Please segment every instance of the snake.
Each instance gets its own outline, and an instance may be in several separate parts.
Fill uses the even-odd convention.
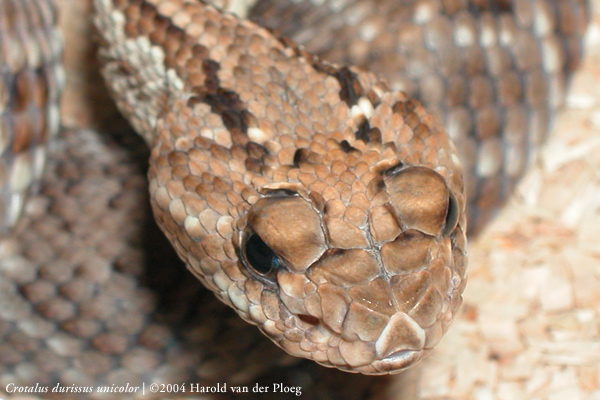
[[[467,235],[480,229],[509,194],[548,132],[555,111],[562,105],[569,74],[576,68],[581,52],[580,38],[587,14],[583,1],[415,1],[259,2],[246,11],[235,1],[215,5],[199,0],[94,0],[94,23],[97,29],[102,74],[117,106],[149,149],[149,195],[155,220],[191,274],[219,299],[290,355],[348,372],[375,375],[395,374],[421,360],[437,345],[457,314],[466,283]],[[2,297],[3,338],[14,347],[19,333],[32,338],[20,345],[33,355],[22,360],[11,347],[0,350],[8,377],[36,378],[23,365],[58,363],[45,369],[62,382],[81,383],[108,373],[107,382],[123,380],[123,371],[137,363],[156,365],[169,357],[169,340],[160,341],[161,330],[136,313],[148,305],[119,299],[122,293],[144,300],[144,291],[118,274],[108,272],[102,257],[120,257],[134,247],[131,231],[140,214],[142,183],[119,152],[105,156],[111,140],[95,138],[91,132],[60,131],[59,102],[65,79],[61,64],[62,47],[55,6],[51,0],[2,0],[0,27],[3,231],[20,231],[19,241],[9,237],[3,246]],[[54,201],[35,200],[49,152],[64,160],[49,166],[52,184],[46,186]],[[60,374],[67,364],[61,360],[84,348],[91,349],[83,362],[91,372]],[[210,325],[189,335],[198,344],[224,340],[223,329]],[[87,250],[69,256],[68,261],[47,262],[68,249],[76,233]],[[29,220],[46,224],[35,232],[19,226],[27,197],[32,203]],[[134,176],[101,187],[95,177],[112,174],[111,167]],[[115,218],[102,217],[96,209],[119,208],[130,207]],[[180,358],[184,370],[203,357],[187,354]],[[215,362],[198,367],[208,377],[220,366]],[[102,247],[118,234],[129,238],[119,245]],[[112,261],[123,272],[136,261]],[[272,350],[261,347],[248,366]],[[106,292],[93,297],[99,283],[106,284]],[[201,354],[214,362],[224,355],[210,356],[210,348]],[[19,318],[31,312],[35,318],[24,323]],[[58,234],[62,219],[69,234]],[[86,200],[76,204],[67,193]],[[239,317],[225,324],[239,327]],[[161,346],[160,358],[150,353]],[[258,346],[253,339],[243,345]]]

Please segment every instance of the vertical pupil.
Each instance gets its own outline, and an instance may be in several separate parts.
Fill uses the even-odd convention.
[[[253,234],[248,240],[246,244],[246,256],[249,262],[256,271],[262,274],[268,274],[273,268],[277,268],[279,261],[275,254],[261,238],[257,234]]]

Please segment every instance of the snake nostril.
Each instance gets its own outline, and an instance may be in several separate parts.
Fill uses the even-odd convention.
[[[317,317],[311,315],[303,314],[298,314],[298,317],[301,321],[313,326],[314,326],[318,325],[320,321],[319,320]]]

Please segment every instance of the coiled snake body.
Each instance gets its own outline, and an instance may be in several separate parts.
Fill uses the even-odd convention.
[[[545,133],[553,110],[560,105],[567,74],[574,66],[579,51],[577,36],[585,18],[584,6],[577,1],[454,2],[378,2],[369,10],[360,2],[336,3],[338,17],[320,12],[329,5],[315,6],[305,13],[302,5],[260,2],[254,10],[263,19],[271,12],[280,17],[276,28],[302,40],[308,25],[296,23],[300,15],[315,19],[309,30],[326,32],[305,43],[309,49],[351,64],[370,64],[389,74],[390,85],[410,94],[389,90],[389,84],[369,72],[326,62],[271,31],[195,0],[95,0],[95,22],[99,33],[103,74],[118,106],[151,148],[149,177],[152,206],[157,221],[191,272],[222,300],[290,354],[348,371],[376,375],[396,372],[422,358],[438,343],[457,311],[465,284],[466,254],[466,197],[458,155],[439,119],[444,121],[464,158],[473,226],[478,226],[521,174],[534,147]],[[47,138],[57,129],[55,104],[61,85],[57,48],[33,62],[31,57],[8,68],[12,78],[4,105],[2,119],[18,139],[24,113],[42,109],[39,125],[21,129]],[[62,280],[45,295],[34,295],[32,278],[22,291],[43,318],[59,320],[62,351],[73,336],[87,338],[91,348],[115,355],[124,354],[133,334],[139,347],[137,356],[151,358],[143,344],[144,324],[122,336],[123,324],[92,327],[99,309],[79,319],[76,311],[66,312],[60,297],[68,298],[80,312],[93,297]],[[3,1],[7,31],[24,38],[19,18],[30,16],[29,33],[41,26],[54,33],[50,1]],[[21,98],[41,81],[46,87],[31,107]],[[350,39],[331,47],[317,38],[342,36]],[[13,50],[5,43],[3,55],[10,62]],[[39,139],[30,139],[21,147],[33,149]],[[23,331],[15,314],[6,320]],[[413,95],[428,103],[433,112],[426,111]],[[8,212],[8,224],[15,220],[17,212]],[[380,20],[384,14],[392,18],[385,26]],[[75,375],[59,379],[75,382]],[[47,347],[56,351],[56,341]]]

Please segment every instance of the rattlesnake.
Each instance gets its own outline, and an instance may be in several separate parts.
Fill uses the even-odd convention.
[[[256,324],[286,351],[346,370],[368,373],[390,373],[415,361],[436,344],[455,313],[465,281],[465,197],[453,147],[434,118],[406,95],[387,91],[387,84],[373,75],[322,61],[290,42],[252,24],[223,15],[199,2],[149,1],[97,1],[104,73],[122,111],[151,146],[150,189],[157,219],[192,272],[244,318]],[[558,33],[577,38],[577,21],[584,19],[583,6],[576,2],[548,3],[544,2],[489,5],[475,3],[466,8],[430,1],[386,10],[403,30],[396,48],[420,54],[399,78],[391,78],[392,85],[410,91],[412,79],[429,90],[420,96],[445,118],[463,153],[478,152],[479,163],[466,163],[473,215],[487,212],[520,175],[529,153],[516,151],[517,144],[533,146],[545,132],[552,110],[559,105],[567,72],[574,67],[578,49],[576,39],[557,40]],[[346,4],[348,18],[364,15],[364,29],[355,28],[354,51],[374,65],[394,65],[377,61],[395,57],[364,45],[378,25],[359,3]],[[59,312],[66,307],[50,296],[57,289],[47,289],[51,294],[32,301],[45,318],[59,318],[61,327],[71,327],[58,336],[67,343],[70,335],[90,335]],[[120,356],[126,352],[122,344],[145,328],[123,335],[123,326],[118,326],[115,334],[90,339],[91,348]],[[281,25],[294,28],[295,5],[280,6]],[[440,53],[448,31],[461,50]],[[431,56],[444,62],[432,74],[422,73]],[[323,16],[317,19],[335,36],[339,27]],[[413,45],[417,37],[430,47],[431,53]],[[468,80],[461,75],[465,67],[476,75]],[[347,60],[360,64],[351,50]],[[476,26],[472,14],[481,16],[481,24]],[[441,93],[445,87],[452,95],[446,99]],[[35,297],[33,288],[24,291],[28,297]],[[562,15],[561,24],[549,17]],[[541,46],[529,51],[537,39]],[[435,10],[447,13],[435,18]]]

